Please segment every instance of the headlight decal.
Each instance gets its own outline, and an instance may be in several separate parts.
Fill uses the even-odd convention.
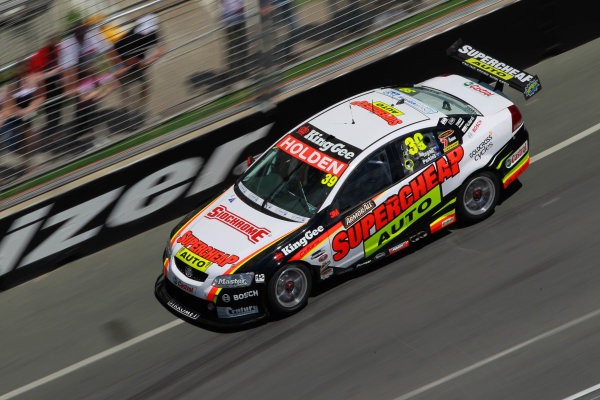
[[[270,246],[288,236],[304,226],[306,224],[302,224],[295,229],[268,243],[264,246],[228,269],[223,275],[230,275],[234,273],[247,262]],[[211,301],[216,303],[218,294],[219,294],[222,288],[212,287],[209,292],[207,296],[207,300]]]

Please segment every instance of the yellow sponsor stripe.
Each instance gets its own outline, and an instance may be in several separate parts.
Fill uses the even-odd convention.
[[[510,153],[501,160],[498,164],[496,168],[498,170],[500,169],[502,164],[506,159],[507,158],[512,154],[514,153],[512,152]]]
[[[455,215],[455,211],[454,209],[450,211],[441,216],[429,225],[432,226],[453,215],[454,213]]]
[[[468,58],[465,62],[476,67],[477,68],[487,72],[502,79],[507,80],[512,79],[514,76],[498,69],[492,66],[474,58]]]
[[[516,166],[512,168],[511,172],[505,176],[502,180],[503,184],[504,183],[510,179],[514,174],[518,172],[521,167],[529,160],[529,153],[527,153],[527,154]]]
[[[447,203],[441,208],[432,215],[435,215],[439,213],[447,207],[455,203],[456,202],[456,198],[453,198],[452,200]]]

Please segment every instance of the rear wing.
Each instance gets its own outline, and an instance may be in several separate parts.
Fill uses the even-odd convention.
[[[466,44],[460,38],[447,49],[447,55],[459,61],[464,65],[476,71],[482,75],[497,81],[496,87],[501,90],[503,85],[506,84],[515,89],[523,93],[525,99],[529,99],[535,94],[543,88],[537,75],[532,75],[522,70],[517,69],[486,54],[470,45]]]

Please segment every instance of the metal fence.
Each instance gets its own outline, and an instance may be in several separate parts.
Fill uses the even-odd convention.
[[[434,0],[205,0],[186,1],[160,0],[137,2],[128,0],[90,1],[45,1],[43,14],[30,11],[39,8],[39,1],[13,0],[21,8],[3,13],[0,20],[0,40],[5,48],[0,74],[3,83],[0,92],[0,190],[135,135],[166,120],[202,106],[210,113],[225,105],[267,93],[266,97],[292,76],[310,72],[321,58],[334,57],[348,44],[446,1]],[[57,64],[44,65],[42,50],[56,32],[58,36]],[[84,29],[78,21],[78,17],[88,20]],[[148,38],[157,33],[158,45]],[[83,35],[81,44],[73,35]]]

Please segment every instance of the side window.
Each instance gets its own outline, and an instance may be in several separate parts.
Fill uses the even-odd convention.
[[[392,176],[388,157],[385,148],[377,151],[372,155],[361,163],[344,184],[338,195],[340,211],[348,208],[357,206],[363,201],[370,198],[392,184]]]
[[[440,147],[432,131],[425,131],[423,132],[416,132],[402,138],[394,143],[404,172],[405,177],[421,169],[442,155]]]

